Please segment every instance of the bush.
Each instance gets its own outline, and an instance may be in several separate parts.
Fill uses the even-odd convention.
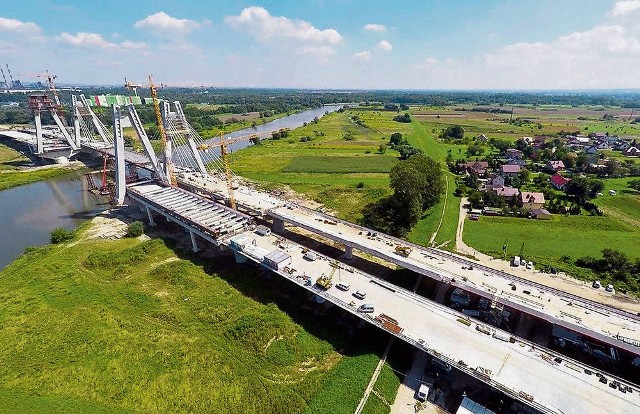
[[[144,224],[140,221],[135,221],[131,223],[130,223],[127,228],[127,237],[138,237],[143,234],[144,228]]]
[[[50,238],[51,243],[56,244],[71,240],[75,237],[75,233],[76,232],[59,227],[54,229],[51,233]]]
[[[394,121],[404,123],[410,123],[411,121],[411,117],[409,113],[406,113],[402,115],[398,115],[393,118]]]

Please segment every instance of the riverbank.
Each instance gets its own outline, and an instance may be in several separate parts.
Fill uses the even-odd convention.
[[[300,303],[307,303],[306,295],[276,279],[263,277],[259,268],[237,265],[231,256],[211,247],[197,256],[188,251],[188,240],[172,241],[168,236],[180,233],[154,228],[151,237],[120,238],[128,221],[137,218],[137,208],[132,213],[106,212],[79,228],[77,239],[65,244],[32,248],[1,272],[0,295],[3,299],[3,321],[0,332],[0,405],[10,412],[179,412],[238,413],[251,412],[276,413],[324,412],[325,406],[338,413],[352,413],[357,402],[345,397],[344,392],[357,396],[364,389],[377,360],[368,330],[359,333],[366,337],[356,344],[330,317],[320,318],[301,308]],[[287,289],[286,299],[280,292]]]

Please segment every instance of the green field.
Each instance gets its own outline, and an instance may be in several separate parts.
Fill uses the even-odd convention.
[[[394,158],[378,155],[371,155],[361,156],[357,155],[355,156],[300,156],[293,159],[282,171],[286,173],[388,173],[398,161]]]
[[[172,248],[160,239],[142,242],[131,239],[114,241],[87,241],[32,249],[0,273],[0,361],[0,412],[64,413],[69,412],[178,412],[237,413],[328,412],[353,412],[360,390],[365,388],[378,358],[372,352],[351,352],[345,357],[333,351],[335,345],[344,348],[349,343],[337,335],[330,323],[318,323],[315,317],[291,307],[285,312],[275,304],[269,281],[261,279],[254,268],[218,263],[219,271],[205,270],[204,263],[180,258]],[[313,327],[313,335],[300,324]],[[320,338],[332,338],[332,343]]]

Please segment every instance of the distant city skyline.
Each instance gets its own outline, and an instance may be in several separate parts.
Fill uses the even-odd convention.
[[[0,64],[9,63],[14,77],[26,82],[38,81],[34,74],[48,69],[62,83],[121,85],[125,79],[144,84],[150,72],[158,83],[187,86],[258,87],[325,89],[484,89],[488,90],[623,89],[640,88],[640,26],[634,23],[640,18],[640,0],[554,0],[528,2],[512,0],[460,1],[365,1],[361,0],[237,1],[126,1],[94,2],[38,0],[18,3],[0,13]]]

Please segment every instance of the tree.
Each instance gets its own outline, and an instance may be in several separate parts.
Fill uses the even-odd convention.
[[[398,145],[402,143],[403,141],[403,137],[401,133],[395,132],[397,133],[393,133],[390,138],[390,144],[394,145]]]
[[[473,189],[477,189],[479,187],[480,183],[480,182],[477,175],[472,173],[471,173],[464,178],[464,184],[468,187]]]
[[[584,205],[589,200],[595,197],[600,192],[603,190],[604,186],[603,182],[599,180],[588,179],[584,177],[576,177],[566,184],[564,192],[569,196],[573,196],[576,201],[579,205]]]
[[[460,140],[464,138],[464,130],[461,126],[455,125],[447,127],[445,130],[443,130],[441,134],[441,138],[446,139],[456,139]]]
[[[471,144],[473,145],[469,145],[466,152],[467,156],[478,156],[483,154],[484,152],[484,148],[477,144]]]
[[[52,231],[50,236],[50,240],[52,244],[56,244],[71,240],[75,237],[75,232],[70,230],[65,229],[61,227],[57,227]]]
[[[472,208],[481,208],[483,205],[482,200],[483,202],[483,197],[482,192],[478,191],[474,191],[468,198],[468,200]]]
[[[627,183],[628,187],[629,187],[637,192],[640,192],[640,180],[631,180]]]
[[[398,115],[393,118],[394,121],[404,123],[410,123],[411,121],[411,117],[409,113],[407,112],[402,115]]]
[[[138,237],[143,234],[144,228],[144,224],[140,221],[135,221],[131,223],[130,223],[127,228],[127,237]]]

